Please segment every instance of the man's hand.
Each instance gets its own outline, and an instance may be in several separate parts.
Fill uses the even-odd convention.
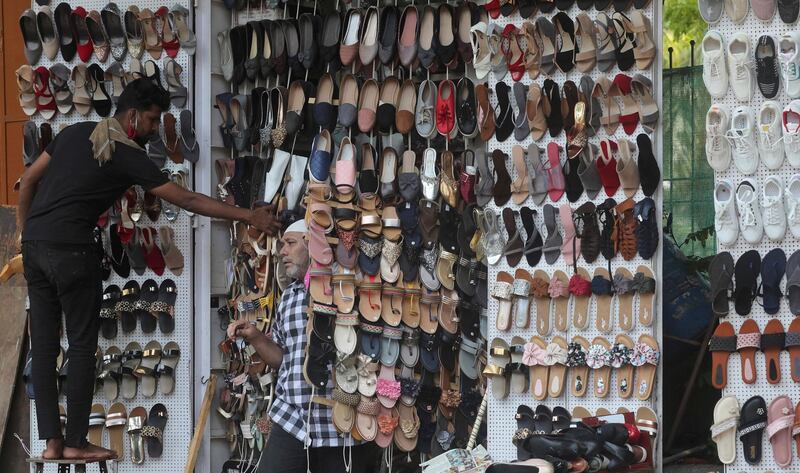
[[[264,337],[264,334],[260,331],[250,322],[246,320],[237,320],[230,324],[227,329],[227,336],[232,339],[239,337],[243,338],[246,342],[251,342],[259,337]]]
[[[257,207],[252,211],[247,223],[260,231],[267,233],[270,236],[276,236],[281,228],[281,223],[279,222],[274,214],[274,205],[269,205],[267,206]]]

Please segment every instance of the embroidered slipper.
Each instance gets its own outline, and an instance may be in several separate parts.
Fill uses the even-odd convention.
[[[522,370],[523,364],[523,356],[526,342],[524,338],[517,336],[512,338],[510,349],[511,364],[509,369],[511,378],[510,383],[510,391],[513,395],[527,392],[529,383],[527,368]]]
[[[549,370],[548,393],[549,397],[554,398],[560,398],[563,392],[566,384],[566,375],[568,351],[568,347],[565,339],[560,336],[555,336],[546,348],[545,363],[550,366]]]
[[[550,277],[544,270],[537,269],[534,274],[534,278],[531,285],[531,290],[536,306],[536,323],[537,333],[542,336],[546,336],[550,334],[551,328],[550,310],[551,300],[549,292],[550,281]]]
[[[496,321],[496,326],[499,331],[508,331],[511,327],[511,312],[513,299],[512,294],[514,279],[509,273],[502,271],[497,274],[497,280],[492,290],[492,297],[498,300],[498,309]]]
[[[596,328],[602,333],[610,333],[612,328],[611,311],[614,290],[608,270],[601,268],[596,268],[594,274],[591,284],[591,289],[595,300]]]
[[[439,291],[431,291],[425,288],[420,298],[420,323],[419,328],[424,332],[430,334],[435,334],[439,325],[439,321],[440,305],[442,300]]]
[[[101,404],[92,404],[91,411],[89,418],[88,438],[90,443],[97,445],[102,445],[103,435],[103,431],[106,421],[106,414],[104,406]]]
[[[631,363],[636,369],[636,386],[635,393],[638,400],[648,400],[651,396],[654,386],[656,372],[660,357],[660,353],[657,340],[653,337],[646,334],[642,334],[635,345],[631,354]]]
[[[533,279],[529,272],[524,269],[520,268],[515,271],[513,286],[513,293],[514,299],[512,313],[513,311],[514,323],[514,327],[528,329],[530,318],[530,290]]]
[[[116,456],[117,460],[122,460],[124,456],[124,441],[123,436],[128,417],[126,407],[121,403],[113,403],[109,409],[105,418],[105,427],[108,432],[109,444],[109,448],[116,452]]]
[[[553,301],[554,323],[556,330],[563,332],[567,332],[569,319],[568,315],[569,311],[570,294],[569,289],[569,281],[566,274],[560,270],[556,270],[551,279],[548,288],[548,292]]]
[[[341,313],[351,313],[355,304],[355,273],[343,267],[339,267],[335,274],[331,275],[331,280],[333,292],[333,303]]]
[[[790,324],[785,337],[785,347],[789,353],[790,361],[790,370],[792,379],[795,383],[800,382],[800,318],[795,317]]]
[[[629,399],[633,392],[634,371],[631,362],[631,356],[635,345],[632,339],[628,336],[624,334],[618,334],[615,339],[614,345],[612,346],[610,364],[616,370],[617,386],[618,395],[623,399]]]
[[[358,285],[359,302],[358,309],[359,314],[370,322],[377,322],[380,318],[382,311],[382,302],[381,293],[382,285],[380,277],[376,275],[363,275]]]
[[[721,322],[716,328],[709,342],[709,351],[712,352],[712,385],[717,389],[724,389],[727,384],[728,374],[728,361],[730,353],[736,351],[736,345],[737,341],[734,329],[730,322]]]
[[[610,345],[608,341],[602,337],[596,337],[592,342],[588,349],[586,358],[587,364],[594,372],[594,396],[600,398],[604,398],[608,395],[610,386],[611,364],[610,366],[611,358]]]
[[[791,463],[793,454],[792,449],[792,427],[795,421],[794,406],[788,396],[782,395],[772,400],[769,405],[767,410],[768,414],[768,424],[766,429],[772,449],[773,457],[778,466],[786,467]]]
[[[735,460],[736,456],[736,435],[737,425],[739,421],[739,404],[737,398],[731,395],[722,397],[716,404],[713,412],[714,419],[714,423],[711,427],[711,437],[717,447],[717,454],[720,461],[726,465],[732,464]]]
[[[574,327],[580,330],[584,330],[588,327],[589,321],[589,305],[591,298],[591,287],[590,276],[588,272],[585,268],[577,268],[577,272],[570,279],[568,285],[568,289],[572,297],[572,308],[573,310],[572,323]]]
[[[531,385],[530,390],[535,400],[542,401],[547,397],[548,387],[548,382],[550,366],[546,362],[547,344],[540,336],[533,336],[525,346],[525,350],[522,363],[529,367],[529,376]]]
[[[656,282],[652,270],[646,266],[640,264],[637,269],[633,279],[634,285],[639,298],[639,316],[639,323],[647,327],[652,325],[655,309],[655,296]]]
[[[494,338],[491,343],[491,347],[489,351],[491,358],[491,363],[487,364],[483,371],[483,375],[489,378],[492,392],[495,399],[501,400],[508,397],[510,377],[505,367],[511,362],[509,348],[507,342],[500,338]]]
[[[617,311],[619,315],[619,327],[629,333],[634,328],[635,320],[633,316],[633,305],[636,287],[635,287],[632,274],[625,268],[619,267],[615,272],[613,283],[617,299]]]
[[[384,282],[381,295],[382,299],[381,304],[382,309],[381,316],[384,322],[392,326],[397,326],[400,324],[402,317],[402,304],[404,293],[404,289],[398,285],[402,283],[391,284],[385,283]]]
[[[175,382],[175,369],[179,361],[181,353],[179,346],[176,342],[172,341],[163,346],[161,361],[155,370],[156,375],[159,379],[159,389],[161,393],[167,395],[174,392]]]
[[[147,411],[142,407],[137,407],[131,411],[130,415],[127,422],[127,432],[129,437],[129,441],[131,461],[134,464],[143,464],[145,459],[144,448],[144,443],[142,435],[142,430],[147,421]]]
[[[786,335],[782,323],[777,319],[771,319],[767,324],[761,337],[761,349],[764,353],[767,370],[767,381],[771,384],[778,384],[781,380],[781,370],[780,355],[785,346],[785,339]]]
[[[743,404],[740,415],[738,429],[744,455],[746,462],[751,465],[757,465],[761,462],[762,450],[762,442],[763,432],[767,425],[768,416],[766,403],[761,396],[753,396]]]
[[[740,356],[741,374],[743,382],[747,384],[751,384],[755,383],[757,376],[757,372],[755,362],[755,353],[761,349],[761,334],[757,323],[752,319],[746,319],[739,330],[736,347]]]

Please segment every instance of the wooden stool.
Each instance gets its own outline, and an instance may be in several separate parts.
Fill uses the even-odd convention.
[[[117,462],[114,460],[110,460],[111,468],[109,471],[106,460],[100,461],[72,460],[67,460],[63,459],[57,460],[44,459],[40,457],[34,457],[26,460],[31,466],[31,473],[44,473],[44,468],[45,464],[53,464],[57,465],[57,473],[70,473],[73,465],[75,468],[75,473],[87,473],[86,465],[94,463],[98,463],[99,473],[110,473],[108,472],[117,473]]]

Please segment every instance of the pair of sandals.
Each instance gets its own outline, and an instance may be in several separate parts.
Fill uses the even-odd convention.
[[[796,252],[787,260],[784,251],[778,247],[767,253],[762,260],[758,250],[750,250],[742,254],[735,263],[729,252],[722,252],[715,256],[710,265],[712,309],[716,315],[723,317],[729,314],[729,301],[733,300],[736,313],[745,316],[751,313],[753,301],[761,294],[764,308],[767,314],[776,314],[780,311],[781,300],[784,295],[781,289],[781,283],[785,274],[787,279],[787,296],[790,310],[793,315],[800,315],[800,252]],[[762,283],[757,282],[760,274]]]

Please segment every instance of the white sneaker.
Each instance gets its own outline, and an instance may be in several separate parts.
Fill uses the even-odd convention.
[[[724,0],[724,8],[726,13],[731,19],[734,23],[741,23],[746,17],[749,11],[750,3],[748,0]]]
[[[749,37],[746,33],[738,32],[733,36],[728,44],[727,51],[727,62],[730,84],[736,98],[739,102],[749,102],[752,96],[753,86],[753,75],[750,60],[751,54]]]
[[[736,202],[737,212],[739,216],[739,227],[742,235],[746,241],[752,244],[756,244],[760,242],[763,236],[763,226],[761,212],[758,203],[758,186],[756,180],[749,178],[745,178],[738,186],[736,192]]]
[[[721,98],[727,93],[728,83],[728,77],[725,59],[725,53],[724,40],[722,36],[719,32],[711,30],[706,33],[701,44],[701,49],[703,57],[703,77],[704,83],[710,95],[715,98]]]
[[[780,168],[784,160],[784,146],[781,139],[782,135],[782,115],[780,105],[774,101],[767,101],[762,104],[758,118],[758,153],[760,158],[769,169],[776,169]]]
[[[721,180],[716,183],[714,194],[715,222],[715,231],[718,242],[723,245],[727,246],[731,246],[737,241],[739,229],[738,222],[734,200],[734,192],[732,182],[725,180]]]
[[[762,190],[762,208],[764,232],[770,240],[776,241],[784,238],[786,230],[787,222],[783,196],[783,185],[781,180],[774,175],[767,178],[764,183]]]
[[[800,167],[800,100],[792,100],[784,110],[782,115],[783,133],[783,140],[786,159],[790,165],[796,168]]]
[[[800,175],[794,174],[790,179],[784,193],[785,208],[787,219],[787,223],[792,235],[796,238],[800,238]]]
[[[719,104],[712,104],[706,115],[706,139],[705,148],[707,160],[714,171],[721,172],[727,170],[730,165],[731,159],[731,147],[725,135],[730,127],[730,119],[729,112],[726,106]]]
[[[733,162],[742,173],[749,175],[755,173],[758,167],[759,158],[754,135],[754,126],[752,113],[749,107],[745,106],[740,106],[735,109],[731,117],[731,124],[730,129],[726,135],[731,145],[732,155]]]
[[[791,98],[796,98],[800,97],[800,51],[797,50],[800,45],[800,33],[796,32],[792,32],[782,36],[779,41],[778,46],[778,57],[780,66],[781,80],[784,84],[787,95]]]

